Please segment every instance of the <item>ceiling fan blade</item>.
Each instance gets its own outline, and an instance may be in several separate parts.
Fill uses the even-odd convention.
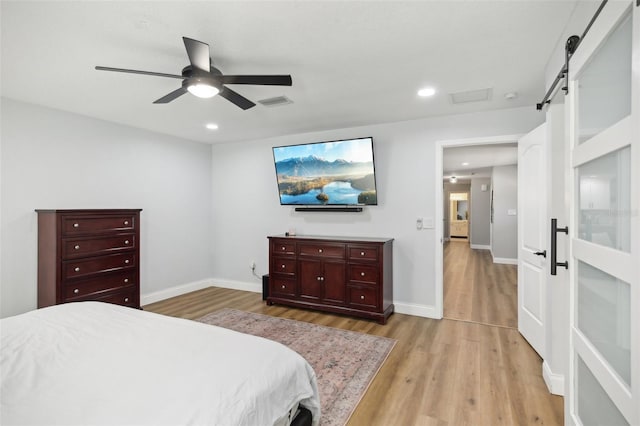
[[[218,94],[233,103],[244,110],[251,108],[256,105],[256,104],[234,91],[228,88],[224,87],[222,91]]]
[[[180,96],[186,93],[188,91],[184,88],[182,87],[164,96],[153,102],[155,104],[165,104],[170,102],[174,100]]]
[[[200,41],[188,38],[183,36],[183,41],[185,45],[190,62],[192,66],[198,68],[207,72],[210,72],[210,56],[209,45]]]
[[[150,75],[154,76],[165,77],[183,79],[184,77],[180,75],[153,72],[136,70],[116,68],[106,67],[100,66],[96,66],[95,69],[97,70],[108,71],[128,73],[146,75]]]
[[[224,75],[219,77],[221,82],[224,84],[238,84],[261,85],[271,85],[292,86],[292,79],[290,75]]]

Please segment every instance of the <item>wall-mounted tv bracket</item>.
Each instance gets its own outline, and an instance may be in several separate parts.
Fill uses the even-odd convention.
[[[565,62],[557,76],[541,102],[536,104],[536,110],[542,110],[543,106],[550,103],[556,87],[559,82],[563,79],[565,80],[564,85],[562,89],[565,93],[565,95],[568,94],[568,79],[569,61],[586,35],[608,1],[609,0],[602,0],[597,10],[587,26],[581,37],[573,35],[568,38],[565,44]],[[635,0],[639,3],[640,3],[640,0]]]
[[[557,275],[557,267],[560,266],[568,270],[568,261],[562,262],[557,262],[557,233],[560,232],[564,233],[568,235],[568,226],[561,228],[557,228],[557,219],[552,217],[551,222],[551,248],[550,246],[551,275]]]

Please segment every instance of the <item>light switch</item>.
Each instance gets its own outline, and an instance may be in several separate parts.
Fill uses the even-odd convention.
[[[434,227],[434,218],[432,217],[424,217],[423,220],[423,228],[426,229],[433,229]]]
[[[423,220],[422,218],[418,218],[416,221],[416,227],[419,231],[420,230],[423,228]]]
[[[516,209],[508,209],[507,214],[507,215],[512,216],[516,216],[516,212],[517,213]]]

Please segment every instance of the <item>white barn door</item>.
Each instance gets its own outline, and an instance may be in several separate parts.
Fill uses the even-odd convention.
[[[639,81],[640,77],[640,8],[632,1],[609,1],[570,61],[568,117],[572,187],[569,232],[570,242],[569,272],[570,278],[570,364],[566,423],[588,425],[640,425],[640,355],[639,350],[640,328],[640,239],[639,216],[640,181]]]

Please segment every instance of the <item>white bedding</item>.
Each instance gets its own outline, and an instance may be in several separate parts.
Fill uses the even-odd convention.
[[[299,402],[312,412],[315,426],[319,423],[320,412],[315,372],[301,356],[279,343],[214,326],[99,302],[81,302],[54,306],[3,319],[0,323],[1,356],[0,423],[4,425],[22,424],[69,425],[273,425]]]

